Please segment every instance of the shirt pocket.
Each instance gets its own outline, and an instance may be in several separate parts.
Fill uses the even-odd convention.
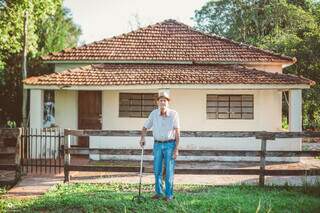
[[[173,117],[171,116],[167,118],[166,125],[167,123],[166,127],[168,130],[172,130],[174,128],[174,124]]]

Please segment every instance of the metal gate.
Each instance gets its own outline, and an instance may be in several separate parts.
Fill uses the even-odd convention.
[[[63,130],[59,128],[45,128],[41,129],[35,128],[23,128],[22,133],[21,156],[21,160],[22,172],[29,174],[33,173],[40,174],[54,174],[62,172],[63,162],[63,143],[64,139]]]

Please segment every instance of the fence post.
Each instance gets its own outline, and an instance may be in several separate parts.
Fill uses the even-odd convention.
[[[265,172],[266,156],[267,148],[266,150],[267,140],[275,140],[275,133],[271,132],[268,132],[264,131],[260,133],[257,133],[256,135],[256,139],[260,139],[261,140],[261,144],[260,161],[260,169],[259,182],[259,186],[264,186],[265,182]]]
[[[22,152],[21,151],[21,147],[22,139],[21,141],[22,133],[22,129],[20,128],[18,128],[17,143],[16,142],[15,159],[16,171],[15,178],[15,182],[19,181],[21,177],[21,171],[22,173],[21,166],[21,158],[22,160],[21,156]]]
[[[69,131],[66,129],[64,129],[64,148],[65,146],[64,153],[64,182],[69,182],[70,180],[70,174],[69,170],[70,162],[70,150],[69,150],[71,146],[70,145],[70,138]]]
[[[266,139],[264,136],[261,140],[261,146],[260,163],[260,169],[259,182],[259,186],[264,186],[265,182],[265,165],[266,149]]]

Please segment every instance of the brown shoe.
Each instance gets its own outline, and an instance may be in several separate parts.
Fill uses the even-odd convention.
[[[163,201],[170,202],[173,200],[173,197],[169,198],[170,197],[164,197],[163,199],[165,200]]]
[[[151,199],[156,200],[161,199],[161,196],[159,195],[155,195],[151,197]]]

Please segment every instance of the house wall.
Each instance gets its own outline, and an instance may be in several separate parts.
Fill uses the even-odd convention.
[[[42,128],[43,126],[43,90],[30,90],[30,127],[33,128]]]
[[[236,131],[258,131],[262,130],[271,131],[281,131],[281,92],[269,90],[242,90],[231,90],[227,91],[219,90],[171,90],[170,95],[172,99],[170,107],[178,111],[180,116],[181,126],[181,130],[191,130]],[[206,94],[254,94],[254,120],[224,120],[206,119]],[[201,138],[187,137],[181,137],[180,149],[197,150],[207,149],[218,150],[260,150],[260,141],[253,138],[215,138],[205,137]],[[102,98],[103,129],[110,130],[140,130],[146,118],[118,118],[119,102],[119,91],[103,91]],[[56,123],[62,128],[77,129],[78,105],[78,91],[55,90],[55,113]],[[140,137],[98,137],[92,136],[90,139],[90,148],[127,149],[139,149],[138,143]],[[274,141],[268,141],[267,150],[301,150],[301,140],[297,139],[278,139]],[[221,156],[217,157],[207,156],[179,156],[179,160],[196,160],[255,161],[260,159],[256,157],[235,157]],[[134,159],[138,160],[140,156],[89,155],[92,160],[112,159]],[[272,158],[268,157],[267,160],[272,161],[298,161],[300,158]],[[147,148],[152,148],[153,144],[153,137],[147,137]],[[72,137],[71,145],[76,143],[76,138]],[[145,160],[152,160],[152,156],[145,156]],[[133,92],[142,92],[140,91],[130,91]]]
[[[76,91],[70,91],[58,90],[56,91],[55,92],[55,114],[56,122],[59,127],[64,128],[77,129],[78,127],[78,92]]]
[[[55,93],[55,115],[56,123],[59,127],[63,129],[67,128],[72,129],[77,129],[78,127],[78,92],[76,91],[56,90]],[[71,144],[74,145],[78,142],[76,137],[71,137]]]
[[[269,131],[281,131],[281,127],[282,95],[281,91],[269,90],[227,90],[229,91],[221,90],[170,90],[170,96],[172,100],[169,107],[173,108],[178,112],[180,116],[181,130],[187,130],[192,131],[197,130],[208,131],[212,130],[217,131],[258,131],[262,130]],[[206,94],[254,94],[254,120],[222,119],[206,119]],[[124,118],[118,116],[119,106],[119,91],[104,91],[102,99],[103,103],[102,113],[103,115],[103,129],[114,130],[140,130],[146,118]],[[130,91],[133,92],[140,92],[138,91]]]
[[[187,130],[191,131],[200,129],[204,131],[214,130],[217,131],[224,131],[227,129],[230,131],[257,131],[261,130],[270,131],[281,131],[281,91],[265,90],[253,91],[230,90],[226,92],[222,90],[171,90],[170,95],[172,99],[170,103],[170,107],[178,111],[180,116],[182,130]],[[206,94],[254,94],[254,119],[250,120],[206,119]],[[103,121],[102,128],[110,130],[127,130],[129,129],[140,130],[146,118],[124,118],[118,116],[119,106],[119,91],[103,91],[102,96],[102,107]],[[77,99],[78,95],[78,91],[56,90],[55,95],[56,109],[55,113],[56,123],[62,128],[77,128],[77,116],[78,103]],[[130,91],[133,92],[142,92],[140,91]],[[157,92],[155,91],[146,91],[149,92]]]
[[[170,103],[170,107],[178,111],[180,118],[181,126],[181,130],[190,131],[194,131],[198,130],[207,131],[281,131],[281,119],[282,95],[281,91],[269,90],[231,90],[227,91],[219,90],[171,90],[170,95],[172,99]],[[206,94],[254,94],[254,120],[248,120],[206,119]],[[199,150],[203,149],[224,150],[260,150],[260,141],[253,138],[203,138],[181,137],[180,149]],[[103,129],[110,130],[140,130],[146,118],[122,118],[118,117],[119,103],[119,91],[104,91],[102,95],[103,108]],[[90,148],[125,149],[139,149],[138,143],[140,137],[90,137]],[[278,139],[274,141],[268,141],[267,150],[300,150],[301,142],[299,139]],[[223,160],[236,161],[240,160],[247,161],[255,161],[260,159],[256,157],[235,157],[221,156],[217,157],[201,156],[202,157],[192,156],[184,157],[180,156],[179,159],[184,160]],[[92,160],[122,159],[134,159],[138,160],[139,156],[89,155]],[[276,158],[268,157],[267,160],[272,161],[298,161],[300,158]],[[152,137],[147,137],[147,148],[152,148],[153,142]],[[145,160],[151,160],[153,156],[146,156]],[[142,92],[140,91],[130,91],[133,92]]]
[[[181,130],[224,131],[281,131],[281,91],[273,90],[230,90],[226,91],[222,90],[171,90],[171,100],[170,107],[178,111],[180,116],[181,126]],[[254,120],[222,120],[206,119],[206,94],[254,94]],[[103,91],[102,96],[102,108],[103,120],[102,129],[111,130],[140,130],[146,118],[118,118],[119,102],[119,91]],[[181,141],[180,149],[222,149],[255,150],[260,148],[260,142],[252,138],[182,138]],[[77,91],[65,91],[61,90],[56,92],[56,122],[60,127],[65,128],[77,129],[77,112],[78,108]],[[138,144],[139,138],[113,137],[90,137],[90,147],[95,148],[139,148]],[[267,148],[271,150],[301,150],[301,139],[278,139],[275,141],[270,141]],[[282,65],[247,65],[247,67],[272,72],[282,72]],[[213,160],[258,160],[258,158],[250,157],[223,157],[200,157],[200,160],[210,159]],[[86,64],[56,64],[55,69],[58,72],[63,70],[88,65]],[[104,159],[113,159],[118,158],[125,159],[129,156],[122,156],[90,155],[90,158],[95,160]],[[296,161],[300,158],[269,158],[266,160],[279,161]],[[147,139],[148,143],[147,147],[151,148],[153,144],[151,137]],[[191,160],[198,158],[193,156],[183,157],[178,158]],[[130,156],[130,159],[138,159],[140,156]],[[130,91],[125,92],[140,92],[142,91]],[[156,91],[143,91],[146,92],[158,92]],[[146,159],[151,158],[151,156],[146,156]],[[75,140],[71,143],[76,143]]]

